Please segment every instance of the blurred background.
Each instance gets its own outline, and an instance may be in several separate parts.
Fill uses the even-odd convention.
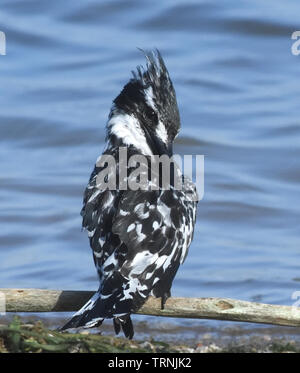
[[[173,295],[189,297],[227,297],[276,304],[293,305],[292,292],[300,290],[300,192],[299,158],[300,154],[300,130],[299,79],[300,57],[292,54],[292,32],[300,29],[299,18],[300,5],[294,1],[195,1],[79,0],[75,1],[1,0],[0,29],[7,35],[6,56],[0,56],[0,287],[89,290],[97,290],[98,282],[86,233],[81,231],[80,213],[83,193],[96,159],[103,149],[106,122],[112,101],[130,77],[131,70],[146,62],[137,47],[147,49],[158,48],[162,53],[176,89],[182,125],[175,149],[176,154],[205,154],[205,197],[199,204],[195,235],[188,257],[178,273],[173,285]],[[156,338],[161,333],[196,338],[202,333],[223,333],[227,330],[282,332],[277,328],[213,321],[180,320],[134,316],[140,334],[153,332]],[[54,324],[63,324],[52,316]]]

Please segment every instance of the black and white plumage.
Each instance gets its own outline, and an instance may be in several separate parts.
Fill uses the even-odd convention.
[[[151,190],[151,182],[145,190],[100,190],[97,186],[97,176],[102,169],[96,165],[84,194],[84,202],[81,214],[83,218],[83,227],[87,230],[100,282],[98,291],[73,317],[62,329],[99,326],[105,318],[112,318],[117,335],[122,328],[126,337],[132,338],[134,333],[130,315],[138,310],[151,294],[162,299],[162,307],[169,296],[172,283],[179,266],[184,260],[192,240],[196,215],[196,191],[192,182],[186,179],[183,190],[175,190],[171,180],[168,189]],[[127,147],[128,155],[139,154],[149,157],[156,155],[172,155],[172,144],[179,131],[180,120],[174,88],[160,53],[157,51],[146,54],[147,68],[138,67],[132,78],[114,101],[107,125],[107,146],[104,153],[115,157],[118,178],[118,169],[119,147]],[[132,168],[127,168],[129,180],[132,174]]]

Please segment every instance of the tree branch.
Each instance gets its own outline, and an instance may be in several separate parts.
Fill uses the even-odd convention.
[[[260,323],[290,326],[300,326],[300,309],[296,307],[256,303],[252,302],[222,298],[169,298],[166,303],[164,311],[160,309],[161,301],[158,299],[150,297],[141,309],[137,312],[138,314],[182,318],[227,320],[243,322]],[[95,293],[91,291],[67,291],[53,290],[31,289],[0,289],[0,304],[5,299],[5,308],[7,312],[65,312],[76,311],[84,305],[92,296]]]

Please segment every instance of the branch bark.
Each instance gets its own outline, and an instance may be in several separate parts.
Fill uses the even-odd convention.
[[[169,298],[166,303],[164,311],[160,309],[161,299],[150,297],[141,309],[137,312],[138,314],[182,318],[205,319],[210,319],[269,324],[291,326],[300,326],[300,309],[296,307],[266,304],[223,298]],[[53,290],[31,289],[0,289],[0,298],[5,299],[6,312],[67,312],[76,311],[84,305],[92,296],[95,293],[91,291],[67,291]]]

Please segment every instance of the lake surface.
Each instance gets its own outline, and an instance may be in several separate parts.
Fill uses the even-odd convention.
[[[174,152],[181,154],[203,154],[205,158],[205,191],[203,200],[199,204],[194,240],[187,258],[177,275],[172,288],[174,296],[203,297],[226,297],[277,304],[293,305],[292,293],[300,290],[300,103],[300,56],[291,54],[291,33],[300,28],[299,19],[300,4],[295,1],[216,1],[80,1],[24,1],[2,0],[0,14],[0,30],[7,34],[6,56],[0,56],[0,287],[94,290],[98,284],[86,233],[81,231],[80,212],[83,192],[96,159],[103,149],[106,123],[111,103],[130,77],[130,71],[146,61],[136,47],[147,49],[157,47],[163,55],[176,90],[183,125]],[[218,322],[210,321],[205,324],[216,326]]]

